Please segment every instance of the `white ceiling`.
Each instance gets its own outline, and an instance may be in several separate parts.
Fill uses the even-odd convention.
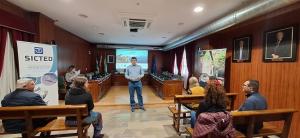
[[[76,35],[92,43],[102,43],[144,45],[165,45],[169,42],[190,32],[227,14],[228,13],[257,0],[7,0],[29,11],[40,12],[55,20],[59,20],[55,24]],[[121,20],[124,16],[120,13],[126,13],[131,18],[150,18],[152,22],[150,29],[145,29],[137,33],[133,33],[129,32],[128,28],[123,28]],[[194,13],[193,9],[198,6],[205,7],[202,13]],[[88,15],[88,18],[84,18],[77,16],[80,14]],[[100,35],[97,33],[104,33],[104,35]],[[180,23],[185,23],[182,25],[177,25]]]

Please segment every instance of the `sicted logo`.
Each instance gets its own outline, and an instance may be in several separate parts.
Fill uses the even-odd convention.
[[[37,54],[43,54],[43,48],[41,47],[34,47],[34,53]]]
[[[48,61],[52,61],[53,59],[53,57],[49,56],[45,56],[41,55],[43,54],[43,48],[41,47],[34,47],[34,54],[37,54],[35,55],[25,55],[25,61],[41,61],[39,62]]]

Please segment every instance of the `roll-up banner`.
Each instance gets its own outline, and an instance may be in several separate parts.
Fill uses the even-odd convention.
[[[30,78],[34,80],[36,85],[34,91],[36,93],[40,94],[43,99],[47,104],[48,105],[58,105],[58,80],[57,73],[58,75],[57,68],[57,49],[56,45],[52,45],[36,43],[20,41],[17,41],[18,54],[19,66],[19,72],[20,78]]]

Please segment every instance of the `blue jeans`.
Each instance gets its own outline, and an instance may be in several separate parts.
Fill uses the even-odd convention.
[[[92,124],[94,128],[94,136],[97,136],[101,134],[101,131],[103,127],[102,118],[102,117],[101,113],[92,111],[90,111],[90,115],[84,118],[83,121],[84,124]],[[76,120],[72,121],[74,120],[66,120],[66,125],[71,126],[77,126],[77,122]]]
[[[195,111],[191,111],[190,115],[191,113],[191,127],[194,128],[196,120],[197,120],[196,113]]]
[[[131,108],[134,108],[136,103],[135,102],[134,98],[135,92],[136,90],[137,95],[138,103],[140,107],[143,107],[143,103],[142,90],[142,83],[141,81],[137,81],[135,82],[131,81],[129,82],[129,86],[130,102]]]

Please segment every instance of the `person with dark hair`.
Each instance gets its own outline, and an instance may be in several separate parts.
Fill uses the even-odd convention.
[[[209,84],[214,83],[218,83],[217,77],[213,76],[207,76],[209,75],[205,73],[200,75],[200,79],[201,81],[199,83],[201,87],[205,87]]]
[[[196,113],[196,111],[198,109],[200,105],[198,103],[197,105],[199,106],[195,107],[198,108],[196,109],[194,108],[196,105],[195,103],[195,105],[191,106],[187,104],[186,103],[186,107],[191,110],[192,110],[191,113],[191,126],[193,129],[196,120],[199,114],[200,113]],[[215,76],[209,76],[207,81],[206,82],[205,86],[207,86],[204,88],[208,88],[206,87],[210,85],[215,85],[223,87],[221,85]]]
[[[40,95],[36,93],[34,93],[35,83],[32,79],[24,78],[23,79],[19,79],[17,82],[17,86],[16,90],[12,92],[5,96],[3,100],[1,102],[2,107],[6,107],[25,106],[46,106],[46,103],[45,103]],[[26,125],[25,120],[19,119],[9,119],[7,120],[2,120],[3,126],[6,132],[15,133],[19,133],[25,131],[25,129]],[[33,128],[44,126],[50,122],[51,121],[55,119],[56,118],[40,118],[36,119],[33,119],[32,126],[33,124]],[[41,137],[42,136],[50,135],[50,131],[45,133],[41,133]]]
[[[267,109],[267,102],[265,98],[258,92],[259,90],[259,81],[255,80],[249,80],[245,82],[244,82],[242,86],[243,93],[244,91],[245,93],[247,98],[245,101],[238,110],[239,111],[259,110],[263,110]],[[247,125],[237,125],[239,126],[235,126],[237,130],[242,131],[240,132],[246,133],[247,129]],[[260,129],[263,127],[263,123],[262,122],[258,122],[260,123],[255,124],[254,133],[258,133],[259,129]]]
[[[209,79],[209,75],[205,73],[202,73],[199,78],[199,85],[204,88],[205,87],[206,87],[208,79]]]
[[[87,78],[83,76],[78,76],[74,78],[73,85],[68,91],[65,97],[65,104],[68,105],[87,104],[89,114],[83,121],[84,124],[92,124],[94,128],[94,131],[93,138],[100,138],[104,136],[101,133],[102,127],[103,129],[102,121],[102,117],[101,113],[93,111],[94,105],[93,100],[91,94],[87,92],[88,82]],[[66,117],[66,125],[71,126],[77,126],[77,124],[76,117]]]
[[[141,80],[144,75],[144,72],[141,66],[139,65],[137,65],[137,59],[136,57],[132,57],[131,60],[131,65],[129,65],[126,69],[125,78],[129,80],[129,88],[130,100],[131,112],[134,112],[136,104],[135,99],[134,101],[134,96],[136,90],[138,102],[139,108],[145,111],[144,104],[143,106],[142,88],[142,84]]]
[[[80,70],[76,71],[76,69],[74,65],[70,65],[68,68],[68,69],[65,75],[65,79],[67,83],[67,88],[69,89],[71,84],[72,84],[73,79],[80,74]]]
[[[212,83],[213,84],[208,84],[206,88],[206,92],[204,100],[200,102],[196,115],[195,122],[194,130],[193,134],[193,138],[197,138],[206,137],[209,135],[212,137],[225,138],[230,138],[234,137],[234,135],[235,131],[231,122],[232,118],[229,112],[226,111],[226,107],[228,102],[225,92],[224,88],[220,85],[219,85]]]

